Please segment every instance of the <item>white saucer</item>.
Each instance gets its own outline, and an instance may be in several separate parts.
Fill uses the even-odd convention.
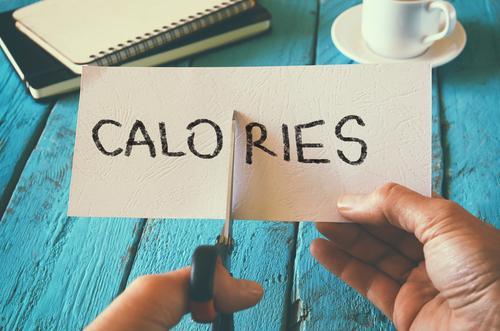
[[[359,63],[382,63],[411,61],[430,62],[434,68],[447,63],[454,59],[461,53],[465,46],[466,42],[466,33],[461,23],[457,21],[456,27],[451,35],[436,42],[422,55],[409,59],[394,59],[383,57],[373,52],[365,43],[362,37],[361,30],[361,17],[362,5],[357,5],[345,11],[337,17],[332,25],[331,34],[333,42],[338,49],[346,56]]]

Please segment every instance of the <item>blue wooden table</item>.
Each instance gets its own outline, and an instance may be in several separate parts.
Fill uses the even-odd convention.
[[[133,280],[141,274],[165,272],[188,264],[194,247],[200,243],[212,243],[221,225],[218,221],[137,219],[90,219],[68,218],[66,214],[78,101],[78,92],[51,102],[34,102],[4,56],[0,54],[0,330],[36,329],[75,330],[87,324]],[[500,0],[454,0],[454,4],[468,35],[468,43],[463,54],[453,62],[433,72],[433,189],[458,202],[482,219],[500,227]],[[318,235],[311,223],[296,224],[249,221],[235,223],[234,233],[237,243],[232,262],[234,276],[253,279],[263,284],[266,292],[263,301],[255,308],[236,315],[236,328],[244,330],[274,330],[297,327],[307,330],[387,329],[392,327],[391,322],[369,303],[316,263],[308,252],[309,243]],[[293,1],[289,0],[261,1],[273,14],[273,33],[252,40],[173,64],[177,66],[242,66],[267,65],[343,64],[352,62],[333,46],[330,37],[331,22],[343,11],[359,2],[350,0]],[[29,3],[21,0],[0,0],[0,12]],[[207,329],[193,324],[186,317],[177,328],[186,330]]]

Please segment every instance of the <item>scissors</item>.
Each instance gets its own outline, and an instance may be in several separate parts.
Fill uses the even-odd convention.
[[[230,147],[227,196],[226,199],[226,210],[225,221],[221,232],[214,245],[202,245],[197,247],[194,252],[192,258],[189,292],[191,317],[194,321],[200,323],[212,323],[212,330],[233,330],[233,314],[223,314],[216,311],[214,303],[213,290],[216,266],[219,259],[229,272],[230,266],[230,256],[233,246],[232,232],[233,216],[232,208],[233,200],[233,185],[234,163],[235,138],[236,128],[236,112],[233,112],[230,140]]]

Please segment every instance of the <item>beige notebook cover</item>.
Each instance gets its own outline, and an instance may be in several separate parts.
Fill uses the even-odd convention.
[[[214,0],[144,0],[140,1],[132,0],[45,0],[17,10],[13,15],[17,22],[16,26],[23,32],[76,73],[81,73],[81,64],[111,65],[125,62],[129,57],[137,55],[203,28],[250,8],[255,4],[255,0],[232,0],[228,1]]]

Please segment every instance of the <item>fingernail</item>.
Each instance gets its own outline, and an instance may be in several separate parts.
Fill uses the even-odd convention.
[[[337,209],[340,211],[349,211],[355,208],[357,204],[358,204],[364,199],[365,195],[353,194],[344,194],[339,197],[337,201]]]
[[[262,296],[263,290],[263,289],[259,284],[254,282],[249,281],[247,282],[246,291],[249,296],[255,297],[259,297]]]

